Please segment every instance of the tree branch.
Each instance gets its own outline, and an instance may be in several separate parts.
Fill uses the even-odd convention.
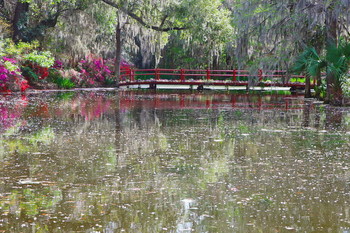
[[[159,27],[161,28],[161,26],[162,28],[165,22],[168,17],[168,15],[165,15],[164,18],[163,18],[161,23]]]
[[[162,27],[164,23],[164,22],[167,17],[164,18],[160,26],[155,26],[147,24],[142,18],[138,16],[134,13],[130,11],[122,6],[112,1],[108,0],[101,0],[105,3],[115,8],[116,8],[129,16],[135,20],[143,26],[147,28],[149,28],[153,30],[162,32],[166,32],[174,30],[183,30],[190,29],[187,27],[168,27],[164,28]]]

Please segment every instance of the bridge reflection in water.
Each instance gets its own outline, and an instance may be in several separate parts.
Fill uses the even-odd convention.
[[[253,109],[262,110],[271,109],[300,110],[304,108],[304,98],[297,95],[284,95],[282,96],[277,94],[271,95],[244,93],[246,94],[226,94],[222,93],[218,94],[192,93],[188,92],[180,93],[173,93],[169,92],[161,93],[157,93],[138,91],[140,92],[130,91],[119,91],[120,100],[119,105],[121,110],[133,109],[137,106],[141,106],[154,109]]]

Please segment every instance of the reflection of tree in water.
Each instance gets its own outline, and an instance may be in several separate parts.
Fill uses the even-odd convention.
[[[308,101],[306,101],[304,105],[303,112],[303,127],[309,127],[310,125],[310,113],[311,103]]]
[[[327,106],[326,109],[325,113],[326,115],[325,125],[327,130],[334,130],[338,129],[342,127],[343,113],[344,110],[342,108],[336,107]]]

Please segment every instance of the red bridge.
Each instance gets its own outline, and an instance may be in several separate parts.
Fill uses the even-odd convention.
[[[134,69],[125,69],[121,70],[121,78],[118,86],[145,85],[149,85],[150,88],[156,88],[156,85],[190,85],[191,89],[194,85],[199,89],[205,86],[242,86],[251,87],[255,86],[264,87],[288,87],[296,89],[301,89],[305,88],[305,77],[301,75],[295,75],[289,74],[284,70],[259,70],[254,73],[247,70],[219,70],[175,69]],[[316,80],[312,80],[311,88],[313,88]]]

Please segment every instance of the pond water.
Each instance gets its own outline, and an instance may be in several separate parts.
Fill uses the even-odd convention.
[[[257,94],[242,94],[172,92],[141,91],[49,92],[0,96],[0,232],[333,232],[350,233],[350,110],[346,108],[334,108],[296,96]]]

